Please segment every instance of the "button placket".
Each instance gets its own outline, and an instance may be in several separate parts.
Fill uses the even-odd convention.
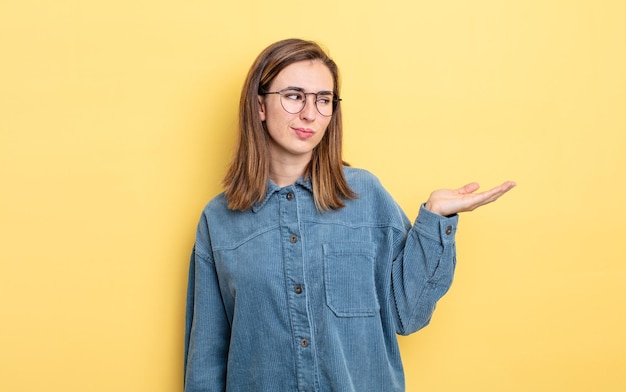
[[[299,390],[307,389],[314,384],[315,376],[310,370],[315,362],[313,347],[311,325],[308,312],[304,281],[304,258],[302,236],[298,205],[302,199],[297,199],[295,187],[289,187],[280,191],[279,203],[280,207],[280,226],[283,250],[283,255],[286,283],[289,317],[291,321],[293,338],[298,347],[295,361]]]

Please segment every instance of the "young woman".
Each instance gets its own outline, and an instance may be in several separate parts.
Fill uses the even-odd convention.
[[[342,160],[342,123],[337,66],[316,43],[295,39],[273,43],[260,54],[250,70],[243,88],[240,104],[239,138],[235,154],[224,182],[225,190],[207,205],[200,220],[190,266],[185,343],[185,391],[283,392],[300,391],[404,391],[404,376],[396,334],[410,334],[427,325],[437,302],[451,285],[455,263],[455,235],[459,212],[468,211],[493,201],[515,186],[511,181],[484,193],[475,193],[479,186],[473,183],[459,189],[434,191],[422,206],[413,225],[375,177],[366,171],[349,167]]]

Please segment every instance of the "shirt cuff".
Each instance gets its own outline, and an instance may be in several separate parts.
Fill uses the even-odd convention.
[[[438,240],[444,243],[449,243],[454,242],[458,223],[458,213],[447,217],[439,215],[430,211],[425,208],[425,204],[422,204],[415,222],[414,227],[421,233],[427,236]]]

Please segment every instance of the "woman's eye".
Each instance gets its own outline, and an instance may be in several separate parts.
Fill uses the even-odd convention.
[[[323,104],[325,105],[331,103],[332,101],[331,97],[327,96],[319,96],[317,100],[318,105],[319,104]]]
[[[304,95],[298,92],[287,92],[282,95],[285,97],[292,100],[300,101],[304,99]]]

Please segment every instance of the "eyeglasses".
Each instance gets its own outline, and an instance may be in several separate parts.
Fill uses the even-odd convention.
[[[291,114],[296,114],[301,112],[305,107],[307,100],[306,95],[315,95],[315,105],[320,115],[327,117],[332,116],[337,104],[342,100],[338,97],[335,97],[331,91],[322,91],[315,93],[307,93],[300,89],[291,87],[274,92],[262,92],[258,94],[263,95],[276,94],[280,95],[280,99],[281,105],[285,111]]]

